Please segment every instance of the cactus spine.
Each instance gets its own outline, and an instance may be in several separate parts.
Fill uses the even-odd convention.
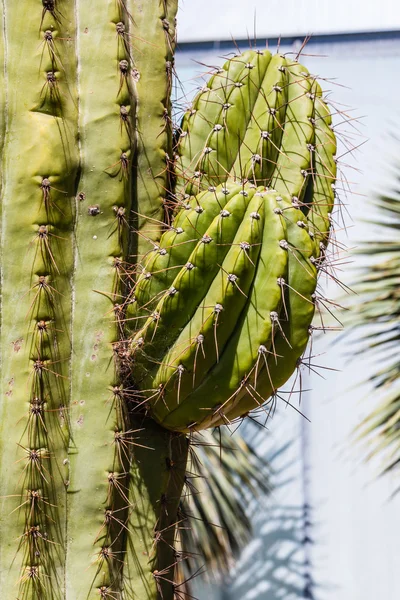
[[[298,62],[267,52],[248,51],[228,61],[199,93],[173,140],[171,100],[177,0],[20,0],[4,0],[0,55],[4,65],[0,95],[2,240],[0,477],[2,482],[0,522],[0,587],[6,600],[171,600],[179,587],[174,581],[175,565],[184,558],[175,548],[178,508],[184,483],[189,441],[185,433],[227,423],[264,403],[293,372],[307,344],[314,309],[317,272],[324,260],[334,196],[336,146],[329,113],[317,83]]]

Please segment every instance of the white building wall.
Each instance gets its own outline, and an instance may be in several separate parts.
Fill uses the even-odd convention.
[[[234,38],[239,39],[254,38],[254,28],[259,38],[293,35],[352,32],[400,29],[400,4],[398,0],[324,0],[250,0],[180,0],[179,25],[179,38],[181,42],[206,41],[216,41]]]
[[[334,334],[324,336],[314,345],[315,363],[339,370],[321,372],[325,379],[313,375],[304,381],[304,387],[313,389],[303,399],[301,408],[311,422],[306,422],[294,410],[281,408],[258,445],[270,457],[288,444],[287,450],[274,459],[276,490],[254,518],[255,539],[244,552],[226,588],[221,590],[207,588],[194,595],[201,600],[298,600],[305,598],[316,600],[398,600],[400,593],[400,494],[391,499],[391,495],[399,484],[398,476],[378,478],[378,464],[364,464],[359,446],[352,442],[352,431],[380,399],[358,383],[369,375],[369,366],[364,356],[355,356],[349,341],[333,344]],[[323,88],[332,91],[332,98],[350,117],[361,116],[359,123],[348,124],[345,128],[355,146],[368,139],[357,151],[342,158],[350,165],[344,171],[354,193],[342,196],[353,218],[347,218],[348,231],[339,234],[351,249],[361,239],[371,239],[374,231],[363,221],[371,211],[366,200],[374,189],[381,191],[390,187],[389,165],[400,164],[400,145],[392,137],[400,133],[400,80],[396,75],[400,69],[400,42],[330,44],[313,46],[312,54],[329,55],[325,58],[304,57],[311,72],[323,74],[327,79]],[[299,542],[304,534],[301,513],[305,500],[305,489],[311,506],[311,571],[315,585],[313,597],[304,595],[304,550]],[[189,52],[177,57],[178,70],[190,90],[188,79],[200,71],[199,65],[188,60]],[[222,60],[216,52],[199,52],[191,57],[206,64],[219,64]],[[355,276],[351,264],[337,274],[351,286]],[[304,488],[305,468],[308,480]],[[351,260],[360,261],[356,255]]]

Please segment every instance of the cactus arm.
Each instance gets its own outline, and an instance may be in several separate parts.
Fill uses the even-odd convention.
[[[120,329],[118,308],[122,301],[122,292],[115,266],[115,259],[126,256],[131,192],[131,167],[133,144],[129,123],[121,122],[121,107],[134,112],[135,99],[129,52],[116,31],[120,22],[128,31],[130,24],[129,3],[106,2],[101,4],[95,0],[85,0],[79,4],[79,74],[81,165],[77,203],[76,250],[74,284],[74,316],[72,336],[75,351],[72,356],[71,379],[73,402],[71,412],[72,436],[69,450],[70,480],[68,491],[68,525],[67,596],[79,600],[98,599],[105,589],[120,597],[123,565],[122,547],[124,528],[128,513],[129,432],[119,395],[112,390],[124,384],[116,369],[120,367]],[[112,518],[118,514],[119,523]],[[101,50],[101,60],[96,59]]]
[[[188,449],[188,443],[185,436],[170,433],[152,421],[138,418],[133,420],[132,427],[139,430],[135,435],[134,460],[131,467],[130,494],[132,505],[128,527],[129,531],[127,544],[126,567],[124,571],[124,587],[128,598],[135,600],[147,600],[155,598],[166,600],[171,600],[174,596],[174,576],[175,566],[179,560],[175,547],[178,505],[180,501],[185,478]]]
[[[263,301],[256,297],[243,312],[235,334],[225,341],[223,323],[218,324],[222,351],[211,352],[205,339],[212,317],[212,301],[207,309],[199,302],[204,321],[198,323],[192,310],[179,312],[179,286],[189,279],[184,261],[174,263],[170,272],[164,247],[162,260],[151,258],[149,273],[145,269],[138,285],[139,290],[157,289],[156,302],[146,304],[152,294],[143,294],[145,312],[140,313],[145,322],[133,339],[132,350],[141,370],[138,384],[148,398],[151,415],[166,427],[176,431],[189,431],[192,427],[202,429],[242,415],[252,408],[259,406],[285,382],[296,367],[306,347],[316,300],[315,292],[317,267],[323,262],[330,231],[330,216],[334,201],[335,161],[336,143],[329,112],[316,79],[299,63],[278,55],[273,57],[267,52],[249,51],[230,60],[212,76],[183,118],[177,149],[177,192],[182,194],[182,205],[187,200],[184,193],[199,193],[210,184],[229,186],[232,177],[264,186],[263,191],[275,193],[277,203],[271,223],[277,218],[288,221],[289,230],[281,235],[279,256],[285,250],[289,258],[282,272],[277,273],[271,297],[279,296],[279,301],[260,327],[252,325],[252,312],[257,313]],[[183,229],[171,227],[169,253],[173,256]],[[186,211],[180,210],[173,225],[184,223]],[[257,339],[264,325],[269,328],[264,341]],[[200,299],[202,289],[192,294],[193,306]],[[200,365],[201,378],[193,377],[195,363]],[[207,288],[206,276],[197,287]],[[226,317],[236,321],[235,310]],[[289,280],[285,278],[288,262],[290,266]],[[258,344],[256,353],[249,339]],[[192,244],[200,242],[195,235]],[[183,251],[181,256],[192,261]],[[163,235],[160,246],[166,243]],[[254,282],[252,292],[258,288]],[[190,299],[185,308],[192,305]]]
[[[42,13],[42,4],[24,0],[18,3],[6,0],[3,5],[7,62],[5,73],[7,94],[5,113],[7,124],[2,157],[2,279],[1,338],[2,358],[0,434],[0,478],[2,482],[0,533],[2,548],[0,559],[1,596],[11,600],[15,598],[53,600],[62,599],[64,592],[66,493],[67,469],[65,465],[69,434],[69,373],[71,312],[70,303],[70,283],[73,265],[72,243],[73,235],[75,185],[79,160],[76,145],[76,79],[74,42],[60,43],[59,37],[67,37],[66,32],[50,13]],[[75,33],[72,8],[65,6],[64,14],[72,41]],[[53,54],[43,34],[53,26],[51,44],[60,49],[60,55]],[[21,15],[30,15],[25,21]]]
[[[170,187],[172,152],[172,136],[171,93],[174,68],[173,58],[176,41],[175,23],[179,0],[165,0],[153,2],[146,0],[131,0],[133,20],[131,32],[136,74],[137,108],[136,114],[137,146],[134,161],[136,180],[134,203],[138,218],[134,221],[138,231],[137,247],[132,247],[132,252],[142,258],[152,247],[151,241],[158,241],[161,235],[165,204],[168,200],[168,191]]]

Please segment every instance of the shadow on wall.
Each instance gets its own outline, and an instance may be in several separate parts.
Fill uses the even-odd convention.
[[[319,600],[323,591],[322,586],[315,587],[312,576],[311,548],[316,542],[313,535],[312,510],[307,500],[307,487],[306,477],[297,478],[293,472],[294,462],[291,458],[296,455],[297,469],[303,472],[302,457],[295,452],[301,442],[298,438],[286,445],[270,459],[272,465],[281,464],[279,470],[275,469],[274,478],[275,490],[271,499],[265,501],[269,504],[254,519],[254,538],[242,554],[237,567],[231,574],[221,594],[221,600],[297,600],[302,599]],[[289,500],[295,495],[295,503]]]
[[[302,541],[303,517],[303,508],[295,506],[286,506],[281,508],[275,507],[268,511],[268,515],[265,520],[257,519],[255,526],[258,532],[257,536],[248,547],[242,557],[240,572],[233,574],[229,583],[222,596],[223,600],[231,600],[236,597],[245,600],[267,600],[307,598],[314,599],[312,591],[312,581],[307,581],[306,566]]]

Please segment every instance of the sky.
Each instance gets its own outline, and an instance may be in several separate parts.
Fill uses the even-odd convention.
[[[258,38],[275,37],[282,35],[299,35],[323,33],[384,30],[400,29],[400,0],[333,0],[250,0],[180,0],[179,25],[179,38],[180,42],[195,41],[205,41],[230,39],[232,36],[237,39],[246,38],[253,35],[255,19]]]

